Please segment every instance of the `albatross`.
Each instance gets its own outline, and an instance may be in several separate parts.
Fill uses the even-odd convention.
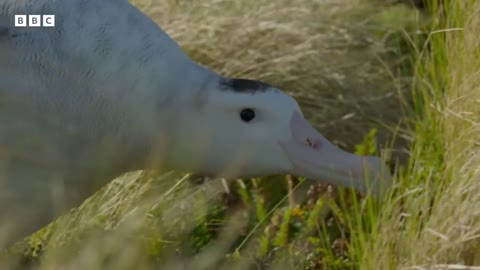
[[[377,194],[391,183],[391,174],[379,157],[354,155],[343,151],[328,141],[308,123],[294,98],[273,86],[263,82],[241,78],[226,78],[191,60],[171,38],[152,20],[125,0],[0,0],[0,226],[13,225],[6,242],[17,240],[47,224],[66,210],[75,207],[112,179],[126,172],[145,169],[174,170],[230,179],[285,174],[300,176],[336,185],[354,188],[358,192]],[[36,14],[55,15],[55,27],[14,27],[16,14]]]

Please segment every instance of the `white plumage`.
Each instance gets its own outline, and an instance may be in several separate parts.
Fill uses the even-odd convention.
[[[63,211],[77,205],[114,177],[131,170],[154,168],[182,170],[224,177],[245,177],[287,173],[308,177],[367,191],[364,166],[372,173],[374,192],[378,192],[380,184],[388,186],[391,177],[378,158],[357,156],[343,152],[328,142],[305,121],[295,100],[283,92],[267,84],[249,80],[225,78],[191,61],[181,50],[177,44],[150,19],[124,0],[0,0],[0,165],[2,176],[0,182],[0,224],[15,224],[15,229],[9,239],[14,240],[46,224]],[[14,28],[14,14],[52,14],[56,16],[56,26],[52,28]]]

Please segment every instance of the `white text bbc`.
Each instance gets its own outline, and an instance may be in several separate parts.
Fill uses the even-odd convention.
[[[15,15],[15,27],[54,27],[55,25],[55,15]]]

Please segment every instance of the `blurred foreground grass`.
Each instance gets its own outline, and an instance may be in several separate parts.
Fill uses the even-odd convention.
[[[2,257],[1,270],[13,267],[40,269],[446,269],[455,266],[480,264],[479,219],[479,144],[480,90],[477,82],[480,60],[478,52],[480,20],[474,15],[480,6],[476,1],[447,1],[442,13],[432,0],[431,14],[422,14],[404,5],[388,5],[384,1],[350,0],[325,1],[305,0],[248,0],[238,1],[216,0],[201,1],[173,0],[158,1],[138,0],[134,2],[173,37],[192,58],[224,75],[263,80],[289,92],[299,100],[306,115],[325,136],[344,148],[361,153],[383,154],[397,169],[396,187],[390,196],[379,201],[361,197],[347,190],[313,184],[308,180],[274,177],[263,179],[239,180],[228,184],[173,172],[161,175],[150,172],[133,172],[113,182],[78,208],[28,239],[9,249]],[[293,196],[286,196],[289,184],[294,188]]]

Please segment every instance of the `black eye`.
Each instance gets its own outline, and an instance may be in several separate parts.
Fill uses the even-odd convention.
[[[245,108],[247,109],[243,109],[240,113],[240,118],[245,122],[249,122],[255,118],[255,111],[249,108]]]

